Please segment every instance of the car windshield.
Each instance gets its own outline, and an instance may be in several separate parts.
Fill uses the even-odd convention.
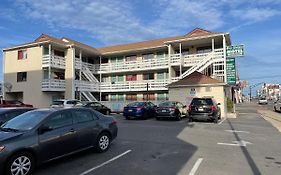
[[[22,102],[14,100],[13,100],[6,101],[6,104],[15,104],[19,105],[24,104]]]
[[[160,107],[170,107],[175,106],[175,102],[162,102],[164,103],[160,103],[159,106]]]
[[[259,100],[266,100],[266,98],[262,98]]]
[[[63,105],[64,101],[53,101],[52,105]]]
[[[50,112],[51,111],[31,111],[20,115],[12,119],[1,126],[1,127],[5,129],[6,128],[10,128],[21,131],[30,130],[32,129],[44,119]]]
[[[144,102],[133,102],[135,103],[131,103],[126,106],[130,107],[139,107],[144,106]]]
[[[213,104],[212,99],[193,99],[191,105],[212,105]]]

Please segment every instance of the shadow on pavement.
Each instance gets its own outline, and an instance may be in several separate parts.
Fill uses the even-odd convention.
[[[253,159],[248,151],[246,147],[242,146],[240,146],[241,149],[251,169],[253,173],[253,174],[257,175],[261,175],[261,173],[259,169],[255,163]],[[240,137],[239,136],[236,132],[233,132],[234,135],[237,141],[241,141]],[[227,121],[228,123],[231,128],[231,130],[235,130],[235,129],[229,120],[228,118]]]

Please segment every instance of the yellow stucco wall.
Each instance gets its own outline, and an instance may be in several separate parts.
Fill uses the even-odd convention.
[[[224,87],[222,86],[199,86],[195,87],[187,87],[173,88],[169,88],[169,100],[178,101],[188,106],[191,100],[192,99],[187,97],[191,97],[190,92],[192,88],[196,90],[196,95],[195,93],[194,97],[204,97],[209,96],[207,97],[213,96],[216,101],[216,102],[222,104],[220,105],[222,117],[225,117],[226,115],[226,99],[224,93]],[[209,92],[207,88],[211,88]]]

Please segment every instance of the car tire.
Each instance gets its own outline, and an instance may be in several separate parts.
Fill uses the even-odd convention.
[[[17,153],[11,157],[9,159],[6,166],[6,174],[9,175],[15,175],[19,170],[19,175],[30,175],[33,171],[35,167],[35,160],[32,154],[28,152],[21,152]],[[25,169],[21,168],[20,169],[19,164],[20,164],[27,169]],[[11,170],[14,169],[14,171]]]
[[[156,117],[156,120],[160,120],[161,118],[160,117]]]
[[[180,121],[181,119],[181,113],[178,113],[177,118],[176,116],[176,120]]]
[[[274,107],[274,111],[277,112],[277,110],[275,106]]]
[[[191,117],[189,117],[189,122],[193,122],[193,118]]]
[[[96,141],[96,145],[95,149],[96,147],[97,152],[101,153],[107,151],[109,149],[111,141],[109,134],[105,132],[102,132],[98,137]]]

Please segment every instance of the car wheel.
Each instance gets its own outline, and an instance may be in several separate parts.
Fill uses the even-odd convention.
[[[110,137],[108,133],[104,132],[102,132],[98,137],[96,143],[96,148],[98,152],[104,152],[109,148],[110,144]]]
[[[6,174],[11,175],[30,175],[34,169],[35,162],[34,159],[33,155],[27,152],[21,152],[12,156],[8,161],[6,169]]]
[[[274,107],[274,111],[277,112],[277,110],[275,106]]]
[[[181,119],[181,113],[178,113],[177,117],[176,118],[179,122]]]
[[[193,118],[191,117],[189,117],[189,122],[193,122]]]

